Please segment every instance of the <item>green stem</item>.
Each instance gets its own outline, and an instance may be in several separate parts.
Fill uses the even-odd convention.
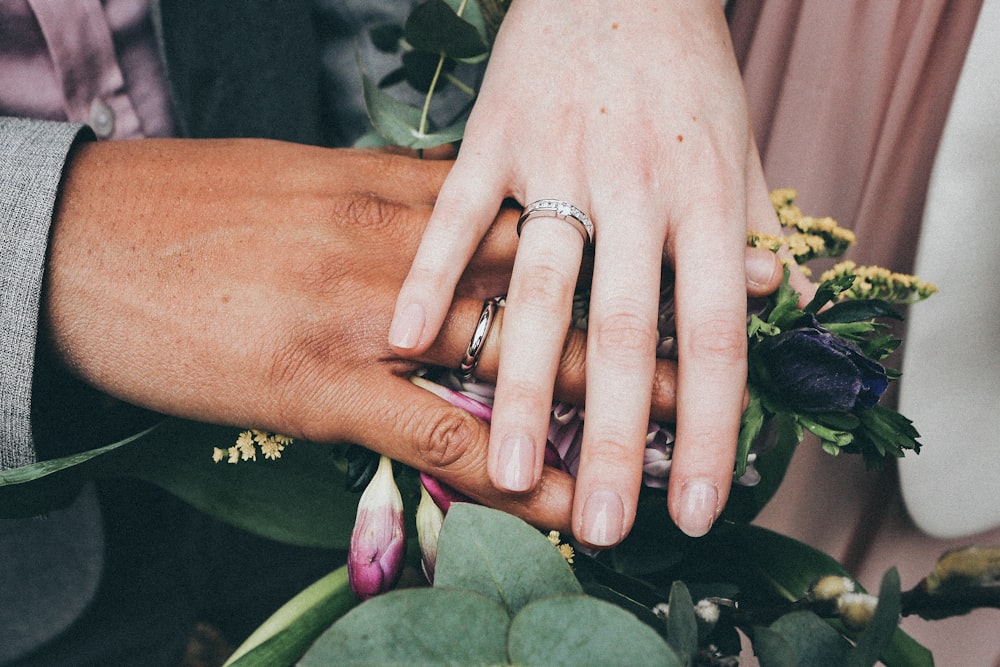
[[[444,76],[449,82],[462,92],[472,98],[476,97],[476,92],[474,88],[466,84],[455,76],[452,74],[448,73]]]
[[[419,134],[423,135],[427,133],[427,127],[429,116],[429,109],[431,100],[446,58],[445,54],[442,52],[423,105],[418,130]]]
[[[419,134],[423,135],[427,133],[427,127],[429,119],[429,109],[432,97],[443,68],[447,56],[443,51],[440,55],[438,63],[424,102],[421,114],[418,130]],[[455,13],[461,17],[467,4],[467,0],[462,1]]]

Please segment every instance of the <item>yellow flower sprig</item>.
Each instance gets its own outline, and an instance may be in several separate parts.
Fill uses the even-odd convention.
[[[770,198],[781,226],[794,231],[786,235],[776,235],[757,232],[748,233],[748,246],[766,248],[775,252],[786,247],[805,274],[810,275],[808,268],[802,265],[812,259],[821,257],[834,258],[841,256],[855,241],[855,234],[850,230],[842,227],[831,217],[817,218],[804,215],[794,201],[798,193],[790,187],[771,191]],[[908,304],[923,300],[938,291],[936,286],[913,275],[899,273],[877,266],[859,266],[851,261],[843,261],[821,275],[819,283],[849,275],[855,278],[853,286],[839,295],[841,300],[877,299],[896,304]]]
[[[213,461],[217,463],[224,461],[231,464],[250,460],[257,461],[257,447],[265,459],[274,460],[280,458],[285,447],[293,442],[293,438],[275,433],[270,433],[254,429],[250,429],[241,432],[238,436],[235,444],[228,448],[213,447]]]
[[[821,275],[821,282],[837,278],[849,274],[855,277],[853,285],[847,290],[841,293],[841,299],[878,299],[897,304],[905,304],[918,302],[937,292],[938,288],[932,283],[924,281],[913,275],[894,272],[879,266],[858,266],[852,261],[843,261]]]
[[[571,565],[574,563],[575,553],[573,547],[568,543],[562,541],[559,531],[553,530],[548,533],[547,538],[550,543],[558,550],[561,556],[565,559],[567,563]]]
[[[817,218],[803,214],[801,210],[794,202],[797,195],[796,190],[790,188],[774,189],[769,195],[781,226],[792,231],[789,235],[778,236],[756,233],[751,234],[750,243],[755,247],[767,247],[775,250],[786,245],[798,264],[802,264],[818,257],[840,257],[855,240],[855,234],[850,230],[842,227],[831,217]]]

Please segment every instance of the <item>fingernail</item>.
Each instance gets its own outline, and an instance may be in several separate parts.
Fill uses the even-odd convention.
[[[583,523],[580,538],[589,544],[596,547],[605,547],[614,545],[622,538],[624,530],[624,505],[620,497],[617,493],[607,490],[597,490],[586,499],[583,511]]]
[[[696,537],[702,536],[710,530],[718,512],[719,494],[717,486],[711,481],[707,479],[696,479],[689,482],[683,487],[680,502],[678,521],[678,527],[689,536]]]
[[[768,252],[748,252],[746,255],[746,271],[747,281],[752,285],[758,287],[769,286],[774,279],[778,264],[773,253]]]
[[[534,485],[533,474],[535,458],[534,448],[531,439],[522,434],[510,434],[502,441],[499,456],[498,484],[507,491],[518,492],[529,491]]]
[[[418,304],[409,304],[395,315],[391,324],[389,332],[389,344],[400,349],[411,349],[416,347],[425,324],[425,317],[423,308]]]

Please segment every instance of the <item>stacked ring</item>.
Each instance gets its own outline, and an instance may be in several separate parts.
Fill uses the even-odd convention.
[[[546,217],[559,219],[574,225],[580,233],[585,244],[592,244],[594,240],[595,228],[589,216],[580,209],[566,201],[554,199],[541,199],[533,202],[525,207],[517,223],[517,233],[519,237],[524,224],[534,217]]]
[[[479,361],[485,341],[491,329],[496,312],[503,298],[502,296],[488,298],[484,300],[482,310],[475,330],[457,371],[458,377],[465,382],[473,380],[474,373]]]

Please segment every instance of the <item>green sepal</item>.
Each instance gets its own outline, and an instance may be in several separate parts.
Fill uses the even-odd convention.
[[[747,469],[747,463],[751,448],[760,435],[765,421],[765,414],[761,400],[755,393],[753,387],[749,385],[750,401],[742,416],[738,440],[734,476],[738,478],[744,475]]]
[[[829,303],[837,299],[839,295],[851,287],[856,279],[853,274],[844,274],[823,282],[819,285],[813,299],[803,308],[803,312],[815,314],[819,313],[821,309]]]
[[[888,318],[903,321],[903,315],[889,302],[878,299],[866,299],[864,300],[846,300],[834,304],[829,308],[816,313],[817,320],[824,325],[839,323],[855,322],[880,318]]]

